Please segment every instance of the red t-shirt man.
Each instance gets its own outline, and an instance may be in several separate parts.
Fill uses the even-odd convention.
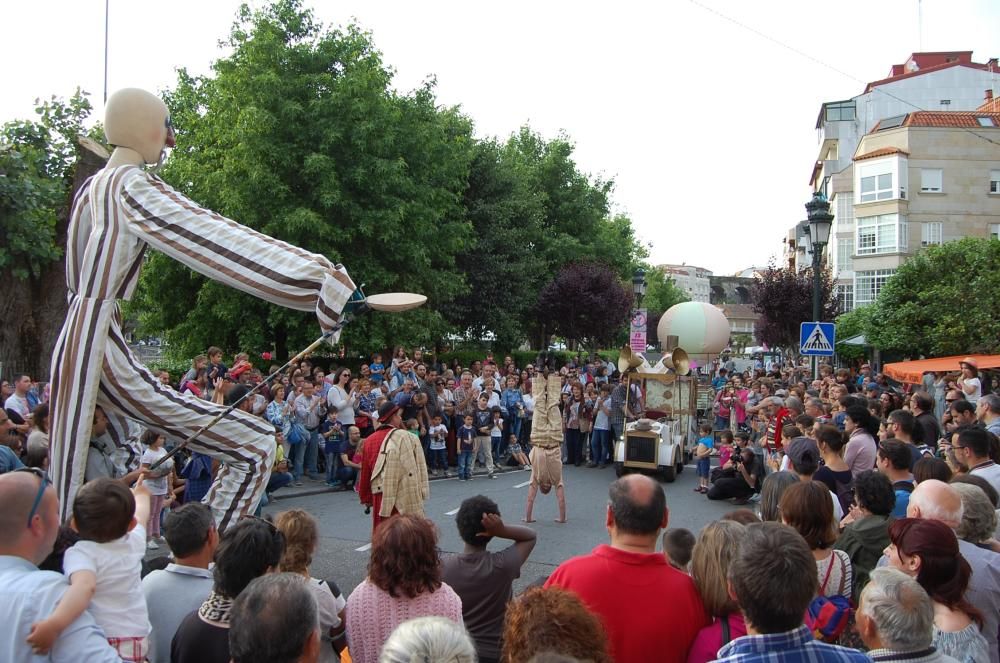
[[[652,552],[631,552],[614,546],[616,536],[612,517],[609,512],[609,528],[612,532],[612,545],[599,545],[589,554],[573,558],[560,565],[545,583],[545,587],[556,586],[574,592],[602,622],[607,635],[613,660],[617,663],[684,663],[699,630],[708,623],[704,606],[692,578],[668,565],[663,554],[655,552],[655,541],[659,532],[652,532]],[[618,481],[653,481],[640,475],[631,475]]]

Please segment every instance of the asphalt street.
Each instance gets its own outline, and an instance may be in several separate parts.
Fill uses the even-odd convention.
[[[558,513],[554,492],[536,497],[533,528],[538,532],[538,543],[514,588],[516,593],[537,580],[546,578],[560,563],[573,556],[587,553],[597,545],[608,541],[605,519],[608,485],[616,478],[612,467],[603,469],[566,467],[564,471],[568,522],[564,524],[554,523]],[[273,514],[291,508],[303,508],[318,518],[320,529],[320,547],[312,566],[313,576],[335,581],[346,596],[365,577],[370,547],[371,517],[365,515],[354,492],[324,493],[305,496],[284,496],[280,491],[274,495],[279,498],[263,510]],[[495,481],[479,475],[468,483],[453,479],[431,480],[430,497],[425,506],[426,515],[438,525],[440,549],[444,552],[461,551],[462,544],[454,524],[454,517],[464,498],[477,494],[486,495],[496,502],[505,521],[519,522],[523,516],[530,472],[519,470],[503,473]],[[673,484],[664,483],[670,515],[669,526],[687,528],[696,534],[704,525],[736,507],[726,502],[712,502],[692,490],[698,485],[694,465],[689,465]],[[505,542],[496,540],[490,543],[490,549],[499,549]]]

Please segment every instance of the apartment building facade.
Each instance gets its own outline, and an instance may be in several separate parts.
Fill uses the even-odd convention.
[[[936,137],[922,136],[916,139],[917,156],[911,158],[906,139],[869,136],[893,129],[901,131],[932,129],[965,131],[970,127],[925,127],[920,124],[932,121],[924,117],[915,117],[904,127],[910,116],[925,110],[947,113],[976,110],[991,100],[1000,75],[997,58],[981,63],[972,62],[972,51],[913,53],[904,63],[892,66],[888,77],[868,84],[863,93],[850,99],[823,103],[816,121],[820,149],[810,176],[810,188],[826,193],[835,217],[826,254],[843,311],[870,302],[900,263],[888,257],[911,255],[925,237],[917,235],[915,247],[910,240],[911,223],[925,223],[920,208],[926,206],[928,214],[944,214],[940,207],[958,203],[957,186],[972,189],[971,173],[959,176],[954,163],[938,168],[915,165],[934,155]],[[896,242],[889,247],[890,217],[872,213],[888,200],[888,189],[878,188],[893,178],[896,196],[905,191],[913,169],[953,173],[952,196],[940,195],[936,205],[930,205],[934,194],[941,192],[927,191],[924,201],[907,200],[905,207],[915,204],[914,212],[903,211],[903,221],[895,221]],[[947,214],[938,219],[927,219],[927,241],[937,241],[939,236],[958,237],[963,228],[981,229],[979,221],[959,222]],[[791,250],[800,269],[812,260],[796,241],[802,230],[792,228],[785,241],[787,258]],[[963,158],[952,148],[944,161],[954,162]],[[893,148],[908,153],[875,154],[878,150]],[[987,156],[974,149],[967,157],[975,159]],[[896,170],[881,172],[885,165],[894,165]],[[877,246],[869,246],[874,231]],[[862,184],[876,188],[861,192]],[[923,224],[913,231],[925,232]],[[859,250],[859,236],[865,238]]]

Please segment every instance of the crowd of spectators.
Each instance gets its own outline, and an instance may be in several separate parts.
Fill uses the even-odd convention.
[[[512,589],[537,541],[534,529],[505,523],[495,502],[472,490],[455,517],[464,550],[441,554],[434,523],[417,515],[392,516],[375,530],[366,579],[345,596],[334,579],[315,578],[310,571],[319,543],[317,522],[301,509],[282,510],[273,517],[246,516],[220,533],[202,499],[218,469],[209,458],[184,454],[155,473],[150,468],[176,441],[142,430],[110,441],[102,411],[96,411],[87,480],[73,504],[73,528],[60,527],[55,493],[47,483],[47,393],[26,375],[4,384],[4,409],[0,414],[0,583],[7,634],[0,642],[2,660],[187,661],[468,661],[997,661],[1000,636],[1000,544],[997,537],[999,395],[990,392],[969,359],[958,376],[933,376],[910,393],[897,392],[865,365],[856,374],[823,366],[819,380],[807,380],[799,367],[737,373],[720,364],[699,452],[707,463],[706,497],[758,506],[732,512],[696,532],[670,528],[664,488],[648,477],[633,474],[611,482],[605,521],[610,541],[564,563],[517,597]],[[266,494],[309,480],[350,491],[358,477],[360,442],[372,431],[379,407],[389,400],[403,408],[406,427],[421,440],[430,467],[447,476],[462,457],[458,429],[472,417],[477,463],[489,477],[499,465],[522,466],[520,454],[530,446],[531,382],[542,367],[518,368],[511,358],[448,366],[400,347],[386,363],[377,354],[357,371],[299,363],[245,401],[245,408],[275,424],[280,450]],[[611,443],[643,410],[608,363],[596,357],[562,366],[565,462],[599,468],[611,463]],[[241,354],[228,369],[218,348],[208,349],[179,380],[160,372],[162,387],[229,404],[241,398],[264,376]],[[164,545],[170,561],[150,571],[145,551]]]

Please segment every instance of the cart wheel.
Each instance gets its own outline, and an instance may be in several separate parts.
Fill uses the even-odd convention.
[[[661,475],[664,482],[671,483],[676,480],[676,470],[675,466],[666,466],[661,468]]]
[[[620,478],[627,473],[622,462],[615,462],[615,471],[616,477]]]
[[[683,472],[684,466],[685,466],[683,462],[680,462],[676,464],[676,473],[679,474]]]

